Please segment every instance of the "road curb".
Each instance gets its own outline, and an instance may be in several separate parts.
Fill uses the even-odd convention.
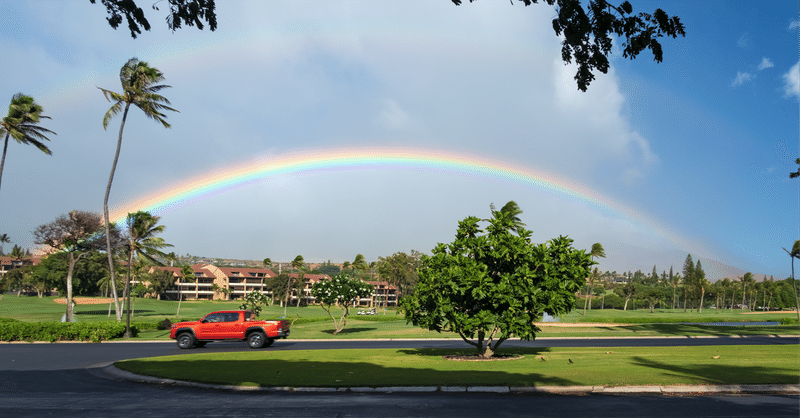
[[[523,387],[501,386],[429,386],[391,387],[346,387],[342,388],[320,387],[265,387],[218,385],[183,381],[140,375],[119,369],[112,363],[104,365],[99,368],[108,379],[159,385],[169,385],[218,390],[249,392],[352,393],[366,394],[373,393],[476,393],[499,394],[540,394],[583,395],[587,394],[646,395],[706,395],[729,394],[767,394],[800,395],[800,384],[779,385],[648,385],[610,387],[600,386],[543,386]]]

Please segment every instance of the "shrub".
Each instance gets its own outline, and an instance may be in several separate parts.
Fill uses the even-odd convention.
[[[125,331],[125,324],[113,322],[70,323],[52,322],[25,322],[17,321],[11,322],[1,321],[0,326],[0,341],[88,341],[97,342],[122,337]],[[138,328],[132,323],[131,330],[133,336],[138,335]]]

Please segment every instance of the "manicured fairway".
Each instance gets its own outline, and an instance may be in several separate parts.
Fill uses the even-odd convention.
[[[799,379],[800,359],[797,345],[778,346],[728,346],[649,348],[583,348],[501,349],[503,354],[522,354],[524,359],[486,362],[445,360],[442,355],[467,353],[463,350],[417,349],[263,351],[195,354],[131,360],[116,363],[117,367],[139,374],[188,381],[228,385],[313,387],[444,386],[533,386],[604,385],[611,386],[657,384],[797,384]]]

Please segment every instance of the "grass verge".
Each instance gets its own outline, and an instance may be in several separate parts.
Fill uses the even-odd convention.
[[[450,386],[555,386],[588,385],[622,386],[627,385],[732,384],[797,384],[800,366],[796,345],[770,346],[741,346],[617,348],[510,348],[502,350],[502,354],[519,354],[526,357],[518,360],[480,362],[443,360],[444,355],[472,353],[462,350],[428,349],[391,349],[258,351],[227,353],[203,353],[131,360],[114,363],[121,369],[139,374],[186,381],[225,385],[268,387],[276,386],[307,387]]]

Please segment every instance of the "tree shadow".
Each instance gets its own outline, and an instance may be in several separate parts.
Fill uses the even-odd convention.
[[[401,349],[397,351],[410,356],[431,357],[441,357],[449,355],[473,355],[477,353],[476,349],[470,346],[465,346],[464,349],[421,348],[413,349]],[[546,347],[538,347],[534,348],[524,347],[501,347],[496,354],[503,355],[509,355],[534,356],[542,355],[551,351],[551,349]]]
[[[774,326],[722,326],[691,324],[642,324],[638,325],[628,325],[623,328],[632,332],[656,332],[663,335],[682,336],[710,336],[723,337],[755,335],[764,335],[763,328],[767,328],[772,332],[766,335],[780,335],[782,329],[792,329],[792,327]]]
[[[74,314],[77,315],[108,315],[108,309],[104,309],[102,310],[89,310],[75,311]],[[139,316],[152,316],[155,311],[151,310],[137,310],[139,309],[131,311],[132,318]],[[122,314],[124,315],[128,312],[124,308]],[[156,313],[154,315],[163,316],[163,313]],[[115,310],[111,310],[113,316]]]
[[[317,387],[454,386],[504,386],[525,387],[578,385],[575,381],[557,376],[531,372],[531,367],[522,367],[512,372],[486,369],[471,362],[452,362],[446,371],[422,367],[409,367],[387,366],[365,362],[320,361],[277,359],[266,357],[249,360],[234,360],[206,359],[196,356],[180,356],[166,361],[150,361],[146,359],[131,360],[117,363],[118,367],[137,373],[165,378],[213,384],[227,384],[263,387],[288,386]],[[464,365],[458,369],[451,368],[456,364]]]
[[[663,370],[666,375],[672,375],[682,377],[692,377],[699,378],[709,384],[755,384],[770,384],[797,383],[798,378],[796,370],[788,370],[772,367],[737,365],[701,364],[678,365],[661,362],[651,359],[635,356],[632,364],[639,366]]]
[[[353,327],[351,328],[346,328],[340,331],[337,335],[344,335],[377,330],[377,327]],[[333,328],[328,330],[324,330],[320,331],[328,334],[333,335],[335,331]]]

